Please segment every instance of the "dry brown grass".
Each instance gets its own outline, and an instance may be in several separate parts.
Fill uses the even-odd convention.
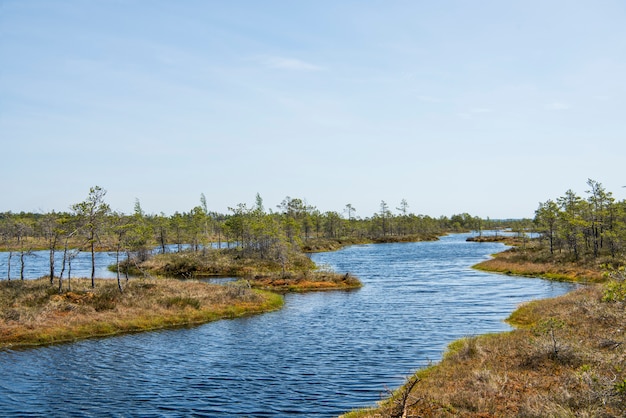
[[[292,254],[284,271],[282,265],[275,261],[245,254],[237,250],[225,250],[221,251],[210,251],[205,254],[188,252],[161,255],[148,260],[142,264],[143,268],[155,274],[179,277],[234,276],[243,278],[248,283],[255,288],[281,292],[296,292],[320,290],[338,290],[353,289],[361,287],[360,281],[354,276],[316,269],[315,264],[303,253],[296,253]]]
[[[416,375],[420,380],[406,396],[414,405],[404,410],[392,399],[383,402],[379,408],[349,413],[348,417],[563,417],[626,417],[626,316],[624,302],[603,302],[603,286],[593,285],[554,299],[538,301],[522,305],[509,319],[521,327],[513,332],[462,339],[451,344],[442,361],[434,367],[419,371]]]
[[[298,292],[328,290],[346,290],[360,288],[363,284],[355,277],[348,274],[343,274],[321,271],[307,272],[302,274],[292,275],[293,274],[266,276],[257,276],[249,281],[252,286],[256,288],[282,292]]]
[[[316,266],[304,253],[292,250],[286,252],[285,266],[276,259],[268,256],[262,257],[256,252],[233,248],[200,252],[185,251],[178,253],[159,254],[140,264],[142,270],[159,276],[189,278],[197,277],[218,276],[227,277],[231,276],[244,277],[250,277],[254,275],[263,275],[276,273],[285,269],[290,272],[312,271]]]
[[[438,240],[441,234],[429,233],[420,233],[422,234],[399,235],[380,237],[369,237],[361,236],[357,237],[327,238],[310,238],[301,245],[301,250],[308,253],[315,252],[320,252],[335,251],[350,245],[378,243],[409,242],[434,241]]]
[[[602,270],[599,265],[588,262],[566,260],[562,257],[550,257],[530,245],[525,249],[518,247],[513,248],[495,255],[493,258],[480,263],[474,266],[474,268],[485,271],[524,276],[539,277],[545,278],[553,280],[592,283],[602,282],[605,278]]]
[[[89,279],[72,279],[73,291],[57,294],[57,287],[51,287],[48,279],[22,281],[0,282],[0,348],[12,346],[47,344],[84,338],[202,323],[222,318],[229,318],[277,309],[282,305],[282,297],[275,294],[234,286],[222,286],[193,281],[183,281],[171,279],[142,280],[132,280],[125,286],[123,294],[118,291],[116,282],[111,280],[97,280],[95,289],[91,289]]]

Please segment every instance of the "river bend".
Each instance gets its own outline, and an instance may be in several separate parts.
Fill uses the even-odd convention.
[[[314,261],[340,272],[350,272],[362,280],[364,287],[359,290],[286,295],[285,308],[276,312],[232,320],[225,320],[194,327],[119,336],[33,349],[0,351],[0,411],[5,415],[41,417],[55,416],[202,417],[282,417],[289,416],[332,417],[355,408],[372,405],[386,394],[386,388],[396,388],[415,370],[440,359],[448,343],[461,337],[510,329],[503,321],[522,301],[559,295],[573,288],[570,284],[484,273],[469,268],[505,247],[500,243],[465,243],[466,234],[447,236],[436,242],[363,245],[349,247],[339,251],[312,255]]]

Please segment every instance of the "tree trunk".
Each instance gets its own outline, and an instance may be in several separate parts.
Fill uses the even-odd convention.
[[[91,287],[95,289],[95,245],[93,241],[93,237],[92,236],[91,249]]]
[[[13,255],[13,251],[9,251],[7,263],[7,280],[10,281],[11,279],[10,272],[11,274],[11,260]]]
[[[54,246],[50,248],[50,255],[49,253],[50,261],[50,284],[53,285],[53,282],[55,270],[55,262],[54,257],[55,253]]]
[[[72,262],[72,258],[71,255],[68,259],[68,291],[71,291],[71,272]]]
[[[62,279],[68,259],[68,240],[66,239],[64,247],[63,254],[62,266],[61,271],[59,275],[59,293],[62,293]]]
[[[21,262],[20,271],[20,280],[24,280],[25,261],[24,260],[25,252],[23,251],[21,251],[20,256],[20,264]]]
[[[119,255],[120,251],[119,246],[118,247],[116,250],[116,272],[118,288],[121,294],[123,291],[120,278],[120,268]]]

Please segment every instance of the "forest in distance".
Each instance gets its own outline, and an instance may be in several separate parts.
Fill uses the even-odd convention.
[[[238,248],[247,254],[256,253],[262,258],[282,258],[287,250],[314,251],[336,248],[337,242],[373,242],[433,239],[442,233],[504,226],[500,222],[485,220],[466,214],[435,218],[411,213],[407,201],[403,200],[394,212],[385,201],[381,201],[379,212],[370,217],[362,218],[356,215],[357,209],[348,203],[341,213],[333,211],[322,212],[302,199],[287,197],[273,210],[266,210],[261,196],[257,194],[253,205],[242,203],[230,208],[227,214],[210,211],[203,193],[200,197],[199,204],[187,212],[177,212],[170,216],[145,213],[137,199],[132,215],[111,211],[106,201],[106,190],[97,186],[91,188],[85,200],[71,205],[71,211],[44,213],[0,213],[0,250],[15,253],[21,262],[34,250],[49,249],[52,257],[55,251],[63,250],[71,256],[72,252],[104,250],[118,252],[128,259],[143,261],[153,252],[167,253],[169,246],[173,246],[176,252],[187,251],[198,252],[213,247]],[[51,277],[56,273],[51,266]]]
[[[372,408],[357,409],[344,416],[351,418],[378,416],[441,416],[442,410],[454,416],[510,416],[511,411],[518,411],[520,416],[619,416],[625,405],[626,379],[625,370],[614,365],[624,364],[624,305],[626,301],[626,201],[618,201],[600,183],[589,179],[584,197],[569,190],[562,196],[539,203],[533,219],[509,220],[482,219],[466,214],[435,218],[410,213],[406,201],[393,211],[382,201],[379,212],[368,218],[357,217],[351,204],[342,212],[320,212],[300,199],[287,197],[275,210],[266,210],[259,194],[253,205],[239,204],[224,215],[209,211],[203,195],[197,208],[170,216],[145,214],[137,200],[133,214],[113,213],[105,201],[106,191],[98,186],[91,188],[85,200],[72,205],[67,213],[0,213],[0,250],[12,255],[19,270],[32,250],[50,251],[50,272],[36,280],[11,280],[0,276],[0,348],[39,346],[132,332],[139,332],[251,315],[281,309],[285,300],[280,293],[326,290],[350,290],[362,287],[357,276],[318,269],[305,252],[334,250],[350,244],[435,240],[447,233],[474,231],[469,241],[503,241],[512,247],[473,267],[484,271],[589,283],[561,298],[535,301],[521,305],[507,321],[517,329],[507,333],[468,337],[452,343],[440,363],[417,371],[406,383]],[[93,278],[93,255],[96,250],[118,255],[117,280]],[[66,267],[79,252],[92,252],[92,278],[71,278]],[[241,279],[220,285],[189,279],[225,275]],[[120,271],[128,273],[133,276],[147,275],[120,283]],[[53,263],[60,251],[64,256],[60,268]],[[495,229],[496,234],[482,232]]]
[[[533,239],[521,235],[512,247],[472,267],[479,270],[517,276],[540,277],[551,280],[576,282],[586,284],[560,297],[530,301],[520,305],[505,321],[515,328],[510,332],[466,337],[451,343],[439,364],[416,371],[401,388],[389,393],[389,397],[373,407],[354,410],[341,417],[346,418],[424,416],[501,417],[623,417],[626,410],[625,336],[626,272],[626,201],[618,201],[598,181],[588,179],[586,197],[579,196],[570,189],[563,196],[540,203],[532,223]]]
[[[533,219],[507,220],[482,219],[466,213],[436,218],[412,213],[405,199],[394,210],[384,201],[380,201],[380,210],[369,217],[357,217],[357,208],[347,203],[341,212],[333,211],[322,212],[302,199],[287,197],[273,210],[265,208],[262,197],[257,193],[254,204],[239,203],[224,214],[210,211],[203,193],[200,197],[199,204],[187,212],[177,212],[170,216],[145,213],[137,199],[132,215],[111,211],[106,201],[106,190],[98,186],[92,187],[84,201],[72,204],[68,212],[34,213],[0,213],[0,250],[15,254],[15,265],[23,264],[31,251],[46,249],[50,251],[51,262],[50,277],[55,277],[54,253],[61,250],[69,257],[79,251],[113,250],[129,264],[146,261],[150,254],[172,251],[205,252],[210,248],[236,248],[243,255],[253,255],[262,260],[273,260],[285,267],[292,253],[332,250],[349,243],[411,241],[433,239],[442,234],[453,232],[495,230],[507,228],[516,231],[537,232],[553,256],[566,256],[574,259],[606,257],[616,263],[626,250],[626,201],[616,201],[600,182],[589,179],[586,199],[569,190],[563,196],[540,203]]]

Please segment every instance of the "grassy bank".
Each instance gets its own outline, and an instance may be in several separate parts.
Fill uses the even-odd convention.
[[[21,281],[0,281],[0,348],[39,345],[70,341],[84,338],[150,330],[203,323],[224,318],[231,318],[279,309],[283,302],[282,296],[276,294],[237,286],[222,286],[193,281],[183,281],[171,279],[142,280],[131,280],[121,294],[113,280],[97,280],[96,289],[91,289],[90,280],[72,279],[72,291],[58,294],[56,286],[50,286],[48,279]]]
[[[539,246],[537,242],[529,241],[522,246],[517,243],[517,245],[503,252],[496,254],[490,259],[475,265],[474,268],[484,271],[523,276],[544,278],[552,280],[585,283],[597,283],[605,280],[605,275],[601,265],[606,261],[601,259],[593,260],[582,259],[576,260],[556,254],[551,256],[548,251]]]
[[[58,286],[51,286],[48,279],[0,282],[0,347],[22,346],[48,344],[92,337],[202,323],[223,318],[229,318],[277,309],[282,305],[282,297],[276,293],[328,290],[347,290],[361,287],[360,281],[352,276],[319,270],[306,254],[287,248],[276,254],[271,254],[234,248],[218,250],[161,254],[139,263],[133,262],[126,266],[133,275],[149,277],[178,277],[186,280],[160,278],[154,279],[133,279],[125,285],[123,293],[118,291],[116,280],[98,280],[93,290],[88,279],[72,279],[72,291],[58,294]],[[223,286],[204,283],[192,280],[205,277],[242,277],[240,282]]]
[[[250,285],[255,288],[281,292],[300,292],[330,290],[348,290],[360,288],[362,284],[357,278],[349,274],[340,274],[331,272],[317,271],[294,275],[257,276],[249,280]]]
[[[609,285],[591,285],[557,298],[532,302],[522,306],[511,315],[508,321],[520,327],[512,332],[464,338],[451,344],[440,363],[418,372],[408,380],[406,385],[395,392],[377,408],[361,410],[346,414],[345,418],[368,417],[566,417],[623,417],[626,407],[626,320],[624,299],[626,288],[622,282],[612,285],[621,288],[619,292],[612,292]]]
[[[136,274],[147,272],[153,275],[184,278],[215,277],[239,277],[245,280],[247,284],[255,288],[281,292],[297,292],[321,290],[342,290],[353,289],[361,287],[360,281],[353,276],[321,270],[316,266],[306,254],[298,251],[291,251],[285,258],[262,256],[257,252],[246,251],[239,249],[211,250],[205,253],[190,251],[157,255],[145,261],[139,265],[140,270],[132,271]]]
[[[329,238],[320,238],[310,239],[304,242],[301,246],[302,251],[307,252],[318,252],[335,251],[350,245],[354,245],[380,243],[417,242],[428,241],[437,241],[442,234],[426,233],[420,234],[398,235],[389,235],[377,237],[349,237],[333,239]]]
[[[623,271],[617,274],[618,279],[610,279],[602,268],[602,260],[572,260],[549,254],[534,241],[505,241],[515,246],[474,267],[485,271],[586,283],[590,285],[560,297],[526,303],[513,312],[507,321],[518,328],[511,332],[468,337],[451,343],[441,362],[418,372],[407,380],[405,385],[392,393],[375,408],[364,409],[346,414],[346,418],[369,417],[563,417],[626,417],[626,282]]]

